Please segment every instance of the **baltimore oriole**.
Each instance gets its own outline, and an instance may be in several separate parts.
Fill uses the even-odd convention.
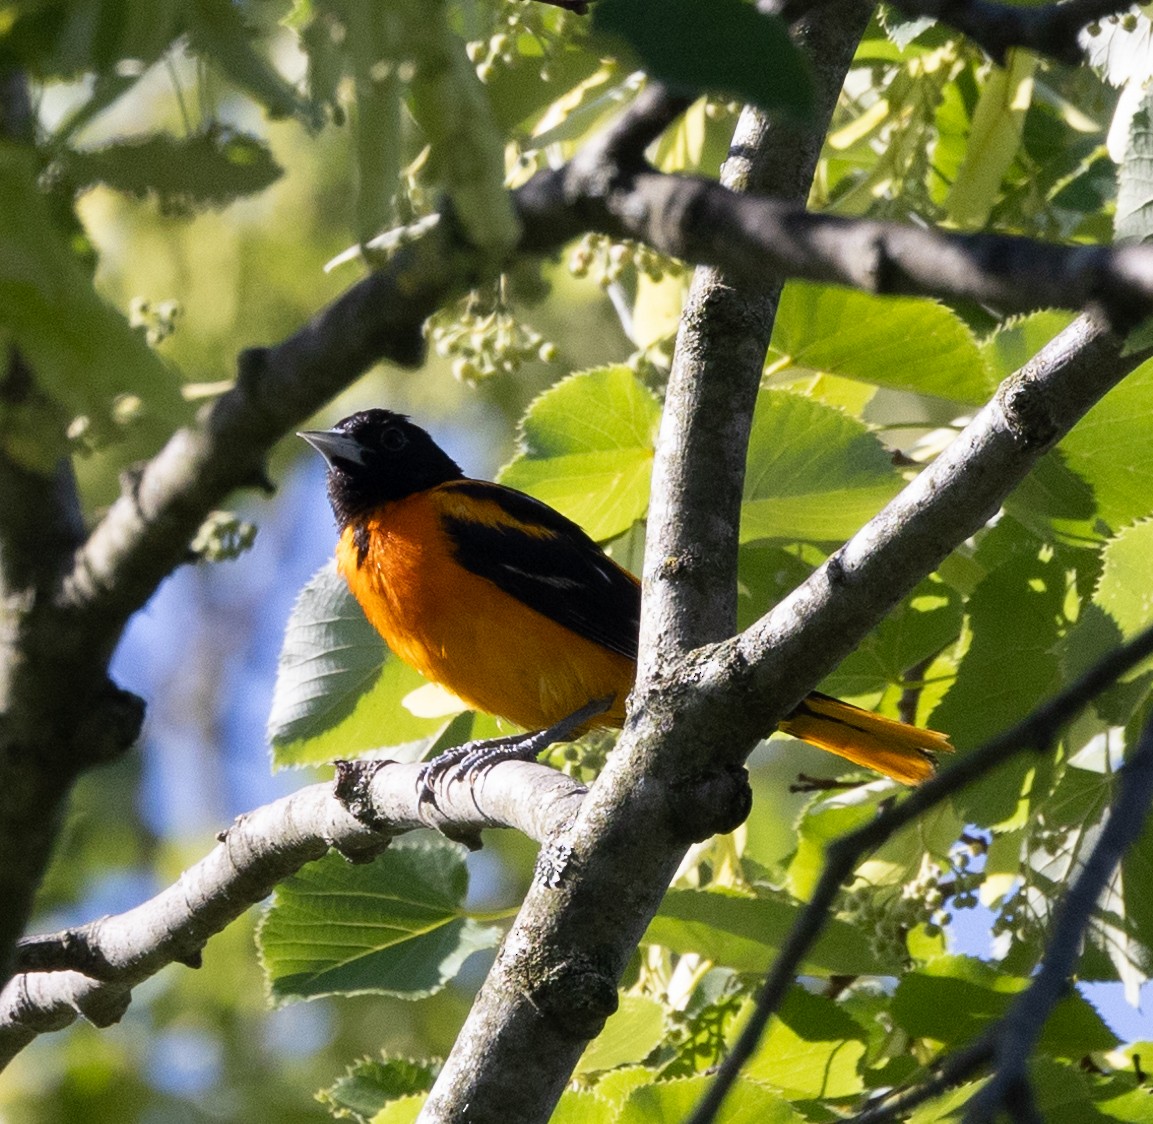
[[[396,655],[469,705],[531,730],[549,727],[598,699],[609,699],[605,709],[582,725],[620,727],[635,676],[641,589],[636,578],[609,558],[581,528],[553,508],[517,490],[468,477],[425,431],[403,416],[380,408],[350,415],[332,429],[299,434],[326,458],[328,494],[339,530],[337,566],[366,615]],[[951,748],[945,735],[894,721],[820,693],[809,694],[778,728],[817,746],[906,783],[916,783],[932,773],[934,752]]]

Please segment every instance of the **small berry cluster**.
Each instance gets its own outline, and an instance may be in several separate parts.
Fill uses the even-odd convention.
[[[474,383],[497,374],[510,374],[519,369],[523,363],[533,361],[552,363],[558,358],[558,348],[530,326],[521,322],[503,301],[487,302],[475,294],[466,299],[463,311],[459,307],[435,313],[427,322],[426,331],[438,355],[453,358],[452,370],[455,377],[462,381]]]
[[[603,289],[621,279],[629,266],[655,282],[662,280],[667,273],[683,269],[678,263],[646,245],[629,240],[616,242],[604,235],[591,233],[582,237],[569,256],[568,267],[571,273],[578,278],[592,277]]]

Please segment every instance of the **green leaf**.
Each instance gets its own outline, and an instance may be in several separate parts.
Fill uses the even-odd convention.
[[[1000,325],[980,343],[979,349],[987,367],[994,386],[1018,370],[1071,323],[1076,318],[1073,313],[1061,310],[1043,310],[1023,316],[1010,318]]]
[[[708,1089],[713,1077],[705,1075],[658,1082],[640,1087],[630,1095],[618,1119],[619,1124],[682,1124]],[[804,1124],[804,1119],[781,1096],[757,1082],[738,1076],[716,1117],[717,1124]]]
[[[416,1124],[428,1096],[427,1092],[399,1098],[388,1102],[371,1120],[371,1124]]]
[[[527,492],[557,508],[600,542],[621,534],[647,512],[655,434],[660,415],[659,404],[628,367],[617,365],[574,374],[547,390],[532,403],[521,425],[521,452],[498,474],[500,482]]]
[[[194,0],[184,8],[190,44],[234,84],[253,98],[273,119],[294,116],[311,129],[323,125],[323,113],[320,107],[300,96],[294,84],[285,79],[273,65],[266,52],[257,48],[255,32],[244,19],[244,9],[226,0]]]
[[[0,36],[0,63],[29,69],[40,78],[75,78],[86,72],[109,72],[126,59],[148,64],[160,57],[179,33],[186,0],[158,0],[143,6],[131,0],[85,0],[79,3],[31,3],[15,5],[7,11]]]
[[[262,191],[282,174],[267,145],[258,138],[217,128],[196,136],[178,138],[164,132],[118,142],[93,151],[67,151],[60,159],[62,174],[78,190],[99,183],[138,198],[155,195],[163,212],[184,212],[200,206],[223,206],[235,199]]]
[[[874,296],[845,288],[790,281],[785,287],[775,324],[768,360],[769,368],[793,367],[968,403],[983,403],[994,386],[971,331],[951,310],[933,300]]]
[[[888,687],[902,687],[908,672],[955,641],[960,633],[963,617],[962,599],[958,593],[935,576],[922,582],[907,601],[898,606],[822,684],[822,690],[838,696],[876,701]]]
[[[1096,516],[1097,506],[1093,491],[1087,482],[1069,468],[1061,450],[1056,448],[1040,459],[1030,473],[1005,501],[1005,510],[1041,539],[1048,541],[1060,541],[1075,545],[1096,544],[1100,539]]]
[[[786,391],[763,391],[758,402],[751,432],[742,516],[741,538],[743,542],[758,540],[838,543],[851,535],[898,491],[902,482],[883,446],[863,424],[835,409]]]
[[[805,60],[789,38],[784,20],[763,14],[740,0],[712,0],[706,5],[693,0],[602,0],[594,10],[593,25],[596,31],[621,39],[631,47],[650,76],[680,89],[726,95],[806,121],[813,112],[813,86]]]
[[[802,905],[784,896],[743,897],[717,891],[670,890],[643,938],[645,943],[661,945],[679,953],[694,952],[718,964],[746,971],[762,971],[785,941]],[[818,974],[878,974],[897,969],[896,963],[881,963],[862,932],[840,921],[830,920],[805,960],[807,972]]]
[[[1153,520],[1146,520],[1125,528],[1105,545],[1102,554],[1103,565],[1100,577],[1092,601],[1106,612],[1120,628],[1122,639],[1129,640],[1153,622]]]
[[[970,957],[944,956],[902,976],[891,1005],[893,1019],[913,1038],[927,1038],[952,1047],[972,1040],[1006,1014],[1016,995],[1028,986],[1028,979],[1004,974],[985,962]],[[1119,1043],[1092,1006],[1079,995],[1070,995],[1055,1005],[1042,1034],[1040,1047],[1059,1056],[1078,1058],[1095,1051],[1111,1049]]]
[[[808,577],[815,566],[801,558],[793,551],[777,546],[754,542],[741,544],[738,557],[739,571],[738,628],[743,630],[756,621],[788,593]]]
[[[351,1114],[362,1120],[371,1119],[392,1100],[425,1092],[431,1089],[440,1064],[385,1055],[381,1058],[363,1058],[351,1065],[333,1085],[317,1093],[317,1099],[337,1115]]]
[[[407,746],[406,752],[393,758],[418,759],[449,726],[449,718],[419,718],[403,707],[403,699],[427,681],[394,656],[365,616],[331,562],[317,572],[301,592],[290,616],[281,650],[268,725],[268,734],[276,767],[321,763],[382,747]]]
[[[615,1123],[620,1110],[631,1093],[636,1089],[656,1081],[658,1072],[655,1068],[640,1066],[631,1066],[605,1072],[599,1075],[595,1087],[597,1095],[612,1106],[614,1113],[611,1119]]]
[[[417,843],[407,840],[396,843],[369,865],[353,865],[334,852],[302,869],[279,886],[257,932],[261,961],[275,1002],[334,994],[382,993],[408,999],[420,999],[441,990],[473,952],[496,944],[500,931],[477,924],[462,910],[468,881],[461,848],[442,840]]]
[[[1153,94],[1146,90],[1130,124],[1124,159],[1118,170],[1118,192],[1114,224],[1115,240],[1123,241],[1147,242],[1153,234],[1153,115]]]
[[[1097,503],[1098,518],[1114,531],[1153,512],[1153,360],[1143,364],[1103,398],[1060,444],[1067,465],[1092,487]]]
[[[1004,520],[982,544],[988,557],[1003,543],[1009,552],[976,588],[967,605],[971,642],[960,662],[957,677],[932,715],[933,727],[948,733],[961,752],[977,746],[1022,718],[1061,685],[1059,640],[1067,583],[1064,563],[1056,557],[1041,557],[1035,544],[1012,521]],[[1018,800],[1028,773],[1042,762],[1033,755],[1018,755],[985,780],[969,785],[956,799],[956,806],[977,825],[998,824],[1024,811]]]
[[[811,895],[822,872],[826,847],[833,840],[861,826],[876,816],[876,810],[872,803],[857,793],[850,791],[814,801],[804,811],[797,826],[797,847],[789,866],[786,886],[798,899],[805,900]]]
[[[992,66],[986,78],[974,113],[965,156],[947,198],[946,213],[951,223],[975,229],[985,224],[999,193],[1002,181],[1020,148],[1026,115],[1032,101],[1034,76],[1039,58],[1034,52],[1012,47],[1006,54],[1006,66]]]
[[[562,1095],[553,1114],[550,1118],[550,1124],[615,1124],[618,1118],[615,1106],[596,1092],[569,1087]]]
[[[665,1030],[665,1008],[654,999],[643,995],[622,995],[617,1011],[607,1021],[604,1028],[585,1050],[575,1072],[581,1074],[617,1068],[642,1062],[652,1050],[663,1041]]]
[[[171,424],[186,413],[175,374],[147,346],[142,335],[131,329],[123,316],[101,300],[67,240],[52,219],[46,199],[35,187],[39,170],[33,152],[13,144],[0,144],[0,334],[17,346],[33,372],[37,384],[73,416],[82,415],[110,427],[113,404],[122,395],[133,395],[146,404],[136,424],[159,436],[170,432]]]
[[[755,1053],[744,1068],[745,1077],[772,1085],[793,1099],[839,1098],[857,1095],[864,1087],[859,1067],[866,1050],[864,1030],[844,1010],[831,1000],[796,987],[790,992],[777,1015],[772,1019]],[[738,1019],[734,1027],[734,1033],[743,1026],[744,1019]]]

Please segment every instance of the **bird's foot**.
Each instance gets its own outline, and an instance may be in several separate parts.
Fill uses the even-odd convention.
[[[477,776],[501,762],[513,760],[532,761],[551,745],[569,739],[585,722],[607,710],[613,701],[611,697],[592,701],[548,728],[525,734],[517,734],[499,738],[470,741],[444,751],[427,763],[418,777],[418,804],[423,809],[427,805],[438,806],[438,795],[453,781],[466,781],[471,785]]]

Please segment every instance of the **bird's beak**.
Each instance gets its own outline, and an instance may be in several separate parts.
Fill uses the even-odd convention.
[[[364,448],[356,439],[337,430],[313,430],[311,431],[300,431],[296,434],[314,447],[325,459],[329,466],[333,467],[337,459],[357,465],[364,465]]]

